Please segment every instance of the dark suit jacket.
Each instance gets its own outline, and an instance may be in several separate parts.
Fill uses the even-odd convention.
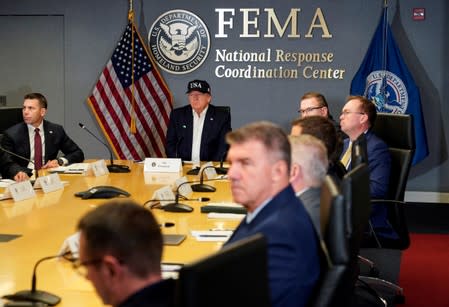
[[[125,301],[121,303],[118,307],[170,307],[174,306],[175,285],[175,281],[172,279],[166,279],[159,282],[146,287],[140,290],[129,297]]]
[[[69,163],[78,163],[84,161],[84,155],[82,151],[74,141],[69,138],[65,132],[64,128],[60,125],[44,120],[43,126],[45,137],[45,152],[44,163],[57,158],[59,150],[61,151]],[[2,139],[2,146],[6,149],[24,157],[29,159],[31,154],[28,130],[27,124],[23,122],[15,125],[6,130]],[[14,161],[22,167],[26,167],[28,162],[17,157],[13,157]]]
[[[200,156],[200,161],[221,161],[226,151],[227,147],[225,140],[225,136],[227,132],[231,131],[231,114],[226,110],[220,109],[212,105],[209,105],[204,123],[201,141]],[[174,158],[180,158],[183,160],[191,160],[193,132],[193,117],[191,105],[188,105],[183,107],[175,109],[171,112],[169,125],[167,131],[166,144],[165,148],[167,157]]]
[[[10,155],[5,152],[0,150],[0,176],[3,178],[8,178],[13,179],[16,174],[20,171],[26,171],[26,168],[23,168],[13,161]]]
[[[228,244],[257,233],[262,233],[268,240],[268,269],[272,307],[305,306],[313,287],[316,283],[320,272],[317,239],[311,220],[301,202],[296,196],[291,186],[288,186],[271,200],[248,225],[244,218],[227,243]]]
[[[372,132],[368,131],[365,135],[367,145],[368,165],[370,173],[370,188],[371,198],[383,199],[387,198],[391,165],[391,159],[388,147],[384,141],[379,138]],[[370,219],[373,226],[378,234],[380,234],[378,230],[384,229],[386,235],[393,231],[387,220],[387,207],[384,205],[373,205]],[[344,140],[344,145],[343,154],[346,150],[349,143],[349,139]]]

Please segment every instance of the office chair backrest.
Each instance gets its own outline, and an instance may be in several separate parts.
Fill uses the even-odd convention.
[[[0,108],[0,141],[1,139],[3,134],[5,130],[6,130],[10,127],[18,123],[23,122],[22,107],[8,107],[6,108]]]
[[[350,266],[352,278],[355,281],[358,275],[358,256],[360,247],[364,232],[366,231],[371,211],[371,204],[369,182],[369,170],[367,164],[362,163],[347,173],[342,180],[342,186],[341,188],[347,211],[347,217],[348,221],[347,225],[346,234],[349,243],[350,257]]]
[[[183,266],[179,273],[176,289],[175,300],[175,307],[200,307],[259,306],[266,307],[270,306],[267,261],[267,243],[265,237],[259,233],[255,235],[226,246],[216,253],[199,261]]]
[[[378,113],[374,126],[371,130],[388,145],[391,157],[391,170],[388,199],[403,201],[408,177],[415,149],[415,144],[413,118],[411,115],[405,114],[400,114]]]
[[[320,253],[321,272],[319,281],[315,288],[308,305],[314,307],[345,306],[352,290],[353,286],[348,274],[349,256],[349,251],[348,242],[346,236],[346,207],[341,193],[332,176],[327,175],[321,188],[320,211],[321,227],[322,235]]]

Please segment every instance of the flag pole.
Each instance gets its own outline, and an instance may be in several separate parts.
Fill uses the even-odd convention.
[[[383,16],[382,25],[382,57],[381,61],[382,75],[382,82],[380,90],[380,93],[385,99],[386,95],[387,82],[386,77],[387,61],[388,39],[387,34],[388,36],[388,0],[384,0],[384,7],[383,9],[384,11],[382,15]]]
[[[135,108],[135,102],[134,91],[135,93],[134,76],[135,73],[134,68],[134,54],[135,56],[134,49],[134,17],[133,4],[133,0],[129,0],[129,6],[130,8],[128,14],[128,21],[130,22],[131,26],[131,101],[130,124],[130,132],[134,134],[136,133],[136,129]]]

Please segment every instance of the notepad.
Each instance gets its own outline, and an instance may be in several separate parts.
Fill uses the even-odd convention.
[[[182,243],[185,240],[186,236],[187,235],[177,234],[163,234],[163,239],[164,245],[178,245]]]

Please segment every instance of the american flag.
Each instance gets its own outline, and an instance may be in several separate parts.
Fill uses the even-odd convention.
[[[162,77],[158,71],[133,23],[130,20],[118,44],[95,86],[92,94],[88,99],[88,103],[117,158],[129,160],[142,160],[146,157],[161,157],[165,156],[164,146],[167,127],[170,113],[173,107],[171,94]],[[134,46],[131,45],[134,38]],[[134,66],[134,78],[132,71]]]

